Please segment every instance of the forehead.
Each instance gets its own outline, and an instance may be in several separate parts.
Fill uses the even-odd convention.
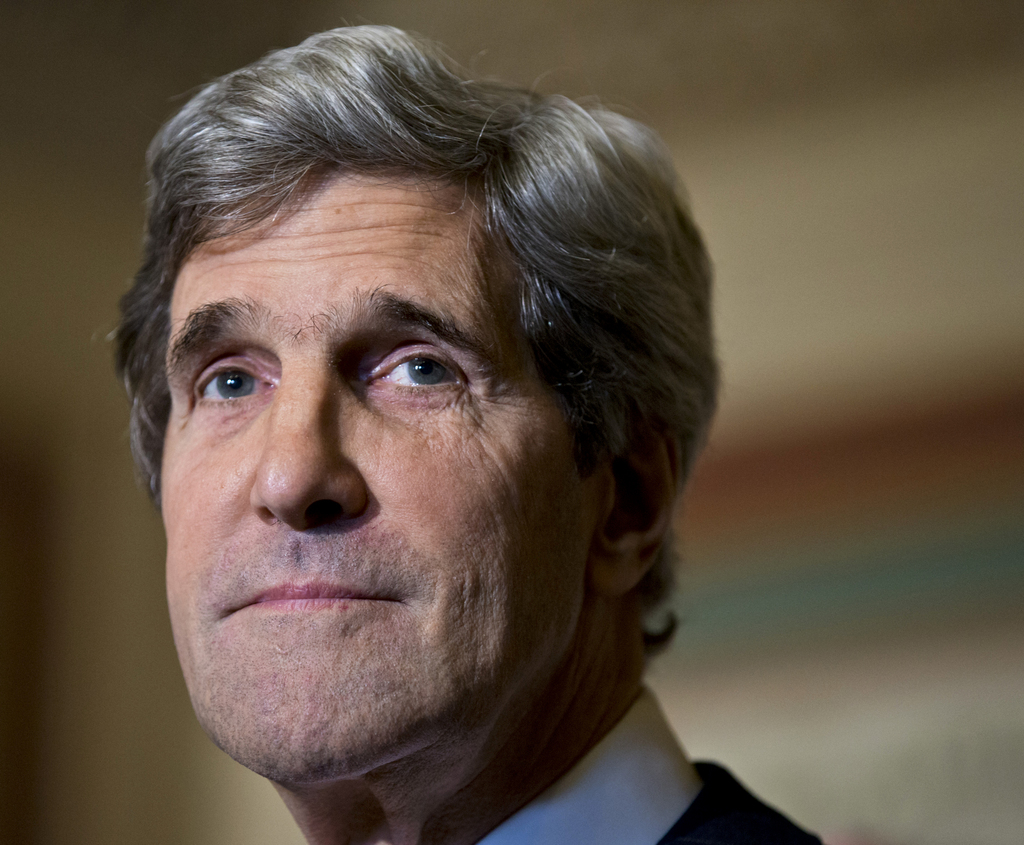
[[[201,247],[182,265],[171,300],[172,333],[192,311],[209,303],[238,298],[253,300],[274,314],[280,325],[297,321],[302,326],[328,308],[334,316],[379,291],[430,307],[439,307],[458,319],[507,338],[516,333],[511,262],[495,254],[483,235],[482,213],[471,194],[463,188],[389,177],[337,177],[296,208],[243,234],[213,240]]]

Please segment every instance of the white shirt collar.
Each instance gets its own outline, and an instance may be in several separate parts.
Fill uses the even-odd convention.
[[[589,845],[656,845],[690,804],[703,785],[671,731],[653,695],[645,689],[617,725],[571,769],[554,784],[479,841],[478,845],[560,845],[585,841]]]

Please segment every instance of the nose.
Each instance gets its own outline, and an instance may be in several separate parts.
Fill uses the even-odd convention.
[[[255,512],[267,524],[284,523],[296,530],[303,531],[359,516],[366,510],[368,491],[363,477],[344,449],[340,390],[326,379],[308,379],[304,382],[279,386],[267,414],[261,452],[249,500]]]

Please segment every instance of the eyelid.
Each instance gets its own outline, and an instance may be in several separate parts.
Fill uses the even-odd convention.
[[[424,359],[432,361],[442,366],[447,372],[450,378],[437,386],[448,385],[454,383],[464,384],[467,380],[462,368],[455,362],[451,356],[438,351],[435,347],[425,348],[420,345],[416,345],[403,348],[399,351],[388,356],[370,372],[367,382],[371,382],[389,377],[398,367],[418,359]]]
[[[271,385],[277,384],[274,378],[266,372],[266,368],[261,366],[250,357],[242,355],[228,355],[214,361],[201,369],[193,382],[192,393],[195,401],[200,401],[207,388],[218,376],[228,372],[239,372],[254,378],[257,382],[261,382]]]

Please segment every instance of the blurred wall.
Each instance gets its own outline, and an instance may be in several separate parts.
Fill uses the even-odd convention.
[[[3,674],[3,840],[43,843],[284,842],[298,839],[270,787],[217,752],[196,727],[177,668],[164,606],[160,521],[132,480],[123,396],[111,373],[108,334],[138,256],[144,194],[143,149],[154,131],[195,85],[315,31],[342,23],[393,23],[443,40],[455,58],[477,71],[580,96],[596,96],[657,127],[673,151],[718,269],[717,311],[725,378],[722,412],[681,528],[687,563],[677,610],[685,620],[676,647],[656,664],[651,677],[682,740],[698,755],[720,757],[766,796],[839,839],[857,831],[880,842],[1019,842],[1022,771],[1024,504],[1019,398],[1024,384],[1024,247],[1019,236],[1024,200],[1024,65],[1021,9],[1011,2],[562,2],[302,2],[28,2],[0,6],[0,308],[5,366],[0,394],[0,445]],[[957,828],[954,818],[978,821],[972,834]]]

